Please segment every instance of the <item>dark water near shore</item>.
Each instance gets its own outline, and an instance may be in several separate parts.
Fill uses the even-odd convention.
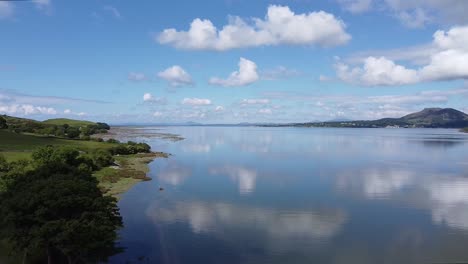
[[[437,129],[337,129],[174,127],[162,131],[181,134],[186,140],[175,142],[169,142],[149,137],[137,138],[151,144],[154,150],[163,151],[173,154],[169,159],[159,159],[150,164],[152,181],[140,183],[123,195],[119,203],[125,226],[121,233],[120,245],[126,248],[125,252],[112,258],[113,263],[219,263],[453,263],[468,263],[468,135],[453,130]],[[147,128],[144,133],[162,132]],[[159,186],[165,187],[160,193]]]

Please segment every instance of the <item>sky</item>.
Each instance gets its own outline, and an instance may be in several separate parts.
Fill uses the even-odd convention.
[[[135,123],[178,123],[190,121],[204,123],[272,122],[276,123],[397,117],[429,107],[449,107],[468,112],[468,18],[468,1],[462,0],[255,0],[156,1],[98,0],[73,1],[55,0],[0,1],[0,113],[40,120],[63,117],[107,122],[112,124]]]

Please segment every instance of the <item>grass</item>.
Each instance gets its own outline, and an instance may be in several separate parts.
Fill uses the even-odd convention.
[[[96,125],[96,123],[90,121],[78,120],[63,118],[57,118],[55,119],[50,119],[43,121],[43,123],[48,124],[60,126],[66,124],[70,125],[71,126],[75,126],[77,127],[91,125]]]
[[[104,193],[118,197],[118,195],[125,192],[138,182],[150,180],[152,179],[147,176],[149,169],[148,164],[156,158],[161,157],[167,158],[168,154],[157,152],[153,153],[130,155],[115,156],[116,163],[119,167],[109,167],[101,169],[94,174],[100,183],[99,185]]]
[[[167,157],[167,154],[160,152],[115,156],[116,164],[118,164],[117,168],[110,167],[104,168],[98,171],[94,174],[100,183],[100,186],[104,193],[111,195],[116,196],[126,191],[138,182],[151,179],[146,175],[150,169],[147,164],[159,157]],[[0,130],[0,152],[9,162],[21,159],[29,159],[33,150],[39,147],[48,145],[59,146],[68,146],[75,147],[81,151],[87,152],[98,149],[108,149],[118,144],[92,141],[78,140],[74,140],[43,136],[28,134],[19,134],[4,130]]]
[[[53,137],[35,135],[21,134],[14,133],[6,130],[0,130],[0,151],[8,161],[16,160],[20,158],[28,158],[33,150],[39,147],[48,145],[59,146],[71,146],[86,152],[95,149],[108,149],[116,145],[115,144],[103,142],[76,140],[72,140]]]

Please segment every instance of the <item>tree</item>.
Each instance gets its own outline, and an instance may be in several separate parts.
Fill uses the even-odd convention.
[[[68,127],[66,130],[67,137],[70,138],[75,138],[79,137],[80,133],[80,130],[78,128],[74,127]]]
[[[33,153],[33,169],[15,176],[7,186],[6,191],[0,193],[0,227],[3,238],[7,239],[18,252],[30,252],[36,250],[42,250],[48,257],[48,263],[60,259],[60,255],[65,256],[69,263],[87,263],[95,261],[104,261],[107,256],[114,251],[114,242],[117,236],[116,230],[122,226],[122,222],[115,198],[104,196],[98,187],[97,180],[91,175],[90,171],[80,169],[88,161],[80,156],[78,152],[72,149],[54,148],[50,146],[38,150]]]
[[[5,118],[1,116],[0,117],[0,129],[4,129],[8,128],[7,122]]]

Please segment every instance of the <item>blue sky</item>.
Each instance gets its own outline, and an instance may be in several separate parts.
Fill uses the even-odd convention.
[[[0,113],[37,119],[64,117],[105,121],[111,123],[152,123],[193,121],[207,123],[268,122],[287,122],[340,119],[374,119],[384,117],[397,117],[427,107],[452,107],[468,112],[468,44],[468,18],[463,12],[468,9],[468,0],[342,0],[250,1],[244,0],[180,1],[148,1],[90,0],[84,1],[36,0],[32,1],[0,1]]]

